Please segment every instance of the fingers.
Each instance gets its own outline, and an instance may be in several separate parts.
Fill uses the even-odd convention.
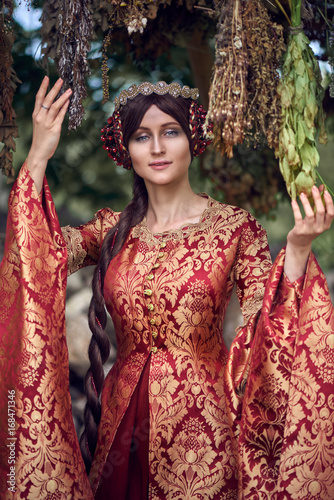
[[[319,191],[315,186],[312,188],[312,192],[316,210],[315,219],[317,225],[322,228],[321,232],[328,229],[330,226],[334,216],[334,206],[332,198],[327,190],[325,190],[324,186],[320,186]],[[323,200],[321,194],[323,190]]]
[[[315,208],[315,222],[322,232],[324,229],[323,227],[324,223],[325,211],[325,207],[323,201],[321,197],[321,191],[315,186],[313,186],[312,190],[312,194],[314,202]]]
[[[296,226],[300,226],[303,220],[302,216],[297,200],[292,200],[292,202],[291,203],[295,221]]]
[[[53,120],[60,110],[69,98],[72,93],[73,92],[69,89],[63,94],[55,101],[56,98],[60,91],[63,84],[63,80],[59,78],[48,94],[46,94],[49,83],[49,78],[45,77],[36,96],[35,106],[33,114],[34,118],[40,112],[47,113]]]
[[[57,115],[56,120],[55,118],[55,123],[59,123],[61,125],[65,117],[66,112],[69,106],[70,101],[69,101],[68,97],[67,100],[63,105]]]
[[[312,241],[318,236],[329,228],[334,217],[334,206],[332,198],[326,189],[322,186],[318,189],[315,185],[312,189],[312,194],[314,202],[314,207],[313,209],[308,198],[305,193],[301,193],[300,198],[305,215],[304,219],[303,217],[298,203],[295,199],[291,203],[295,221],[295,225],[288,235],[288,243],[293,247],[299,251],[305,252],[305,248],[308,252],[311,247]],[[323,201],[321,196],[323,191]]]
[[[51,106],[46,105],[49,109],[44,111],[48,112],[47,113],[47,118],[51,119],[51,121],[55,121],[59,114],[62,109],[67,102],[69,103],[69,99],[72,93],[71,89],[68,89],[65,93],[61,95],[58,99],[51,104]],[[68,105],[66,108],[67,109]]]
[[[50,108],[54,102],[55,99],[59,93],[63,84],[63,80],[59,78],[50,91],[44,98],[44,99],[42,103],[45,107]]]
[[[300,195],[300,199],[302,203],[305,214],[305,219],[309,221],[313,221],[314,219],[314,211],[312,207],[306,194],[305,193],[301,193]]]
[[[49,82],[49,77],[45,76],[38,91],[36,95],[35,104],[33,115],[37,113],[40,109],[45,97],[47,90]]]
[[[321,194],[324,189],[324,185],[319,188],[313,185],[312,194],[314,202],[314,209],[311,205],[307,196],[303,193],[301,193],[300,198],[305,213],[305,217],[302,221],[305,228],[316,234],[320,234],[329,228],[334,217],[334,205],[331,197],[327,190],[325,190],[323,195],[324,203]],[[294,203],[299,209],[293,207],[295,217],[296,225],[301,221],[301,214],[297,202]]]
[[[324,198],[326,206],[325,221],[325,223],[328,227],[329,228],[334,218],[334,205],[333,200],[331,196],[327,190],[325,190],[324,194]]]

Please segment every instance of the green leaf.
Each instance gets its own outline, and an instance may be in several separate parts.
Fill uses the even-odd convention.
[[[295,71],[297,75],[302,76],[305,74],[303,73],[307,73],[307,70],[305,66],[305,61],[303,59],[299,59],[295,67]]]
[[[293,95],[289,86],[283,84],[281,90],[281,103],[283,107],[287,108],[292,105],[291,104],[292,99]]]
[[[306,138],[304,130],[303,123],[300,121],[298,121],[297,126],[297,131],[296,138],[297,138],[296,142],[299,149],[303,146],[304,143]]]
[[[284,179],[287,185],[289,185],[291,182],[291,170],[287,159],[285,155],[280,162],[280,169]]]
[[[318,107],[314,95],[311,95],[309,99],[307,100],[306,105],[304,111],[304,119],[305,123],[308,128],[313,128],[314,126],[314,121],[316,116],[318,112]]]
[[[299,164],[300,162],[300,158],[294,146],[295,145],[290,144],[288,147],[287,154],[288,161],[291,166],[295,166]]]

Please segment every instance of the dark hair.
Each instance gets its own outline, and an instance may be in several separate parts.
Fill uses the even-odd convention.
[[[148,196],[145,184],[142,178],[134,172],[133,189],[133,198],[121,213],[119,221],[107,234],[102,244],[100,257],[95,269],[92,283],[93,295],[89,309],[89,325],[92,332],[92,337],[88,352],[91,365],[87,372],[85,379],[85,390],[87,401],[84,414],[85,428],[80,439],[80,445],[87,472],[89,474],[97,442],[97,431],[101,416],[101,406],[99,398],[101,393],[104,381],[103,365],[109,357],[110,349],[110,342],[105,330],[107,318],[103,293],[104,278],[111,259],[117,255],[123,246],[132,227],[136,226],[146,214],[148,203]],[[124,145],[128,148],[129,140],[139,127],[144,115],[151,106],[155,105],[162,111],[177,120],[188,137],[190,149],[192,153],[192,142],[189,124],[189,114],[190,100],[180,97],[174,98],[170,94],[162,95],[153,94],[146,96],[139,94],[135,99],[129,100],[125,106],[121,107],[120,112],[123,134]]]

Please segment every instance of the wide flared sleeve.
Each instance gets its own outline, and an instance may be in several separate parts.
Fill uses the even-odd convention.
[[[231,348],[225,375],[226,402],[234,443],[234,450],[238,471],[238,499],[262,499],[333,499],[334,480],[334,313],[326,280],[312,253],[309,258],[306,276],[291,284],[284,274],[285,249],[281,251],[268,274],[266,259],[262,268],[256,261],[266,256],[261,234],[240,253],[236,267],[238,292],[248,323],[239,330]],[[257,313],[248,305],[251,300],[260,300],[262,304]],[[258,288],[252,268],[258,275]]]
[[[65,332],[65,292],[67,272],[67,244],[61,231],[46,179],[42,196],[38,194],[25,164],[10,194],[5,252],[0,269],[0,419],[0,446],[1,498],[29,499],[64,498],[89,500],[93,498],[80,451],[72,416],[69,388],[69,363]],[[90,233],[94,242],[94,253],[86,246],[88,260],[94,260],[99,244],[97,233],[101,235],[101,219],[98,215],[96,226],[92,223],[85,228],[84,240]],[[80,265],[86,260],[81,258]]]

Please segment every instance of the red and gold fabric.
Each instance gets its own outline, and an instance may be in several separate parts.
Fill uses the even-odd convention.
[[[1,265],[0,343],[1,383],[1,469],[5,498],[93,498],[108,480],[108,456],[134,392],[141,385],[141,375],[148,370],[149,442],[149,499],[154,500],[170,498],[195,499],[333,499],[334,485],[334,316],[326,281],[312,254],[305,278],[291,284],[283,274],[284,249],[272,267],[265,232],[248,212],[210,200],[200,222],[158,235],[151,234],[144,220],[132,230],[122,250],[110,264],[105,280],[104,296],[115,326],[118,346],[117,361],[106,378],[102,395],[102,412],[97,449],[88,481],[84,468],[71,416],[64,317],[66,274],[97,261],[104,234],[117,222],[119,215],[108,209],[101,210],[92,221],[78,228],[60,228],[46,181],[43,196],[38,196],[25,165],[11,194],[5,255]],[[222,324],[233,286],[237,291],[244,317],[244,326],[240,327],[229,353],[223,343]],[[16,401],[15,494],[8,490],[8,393],[15,389]]]

